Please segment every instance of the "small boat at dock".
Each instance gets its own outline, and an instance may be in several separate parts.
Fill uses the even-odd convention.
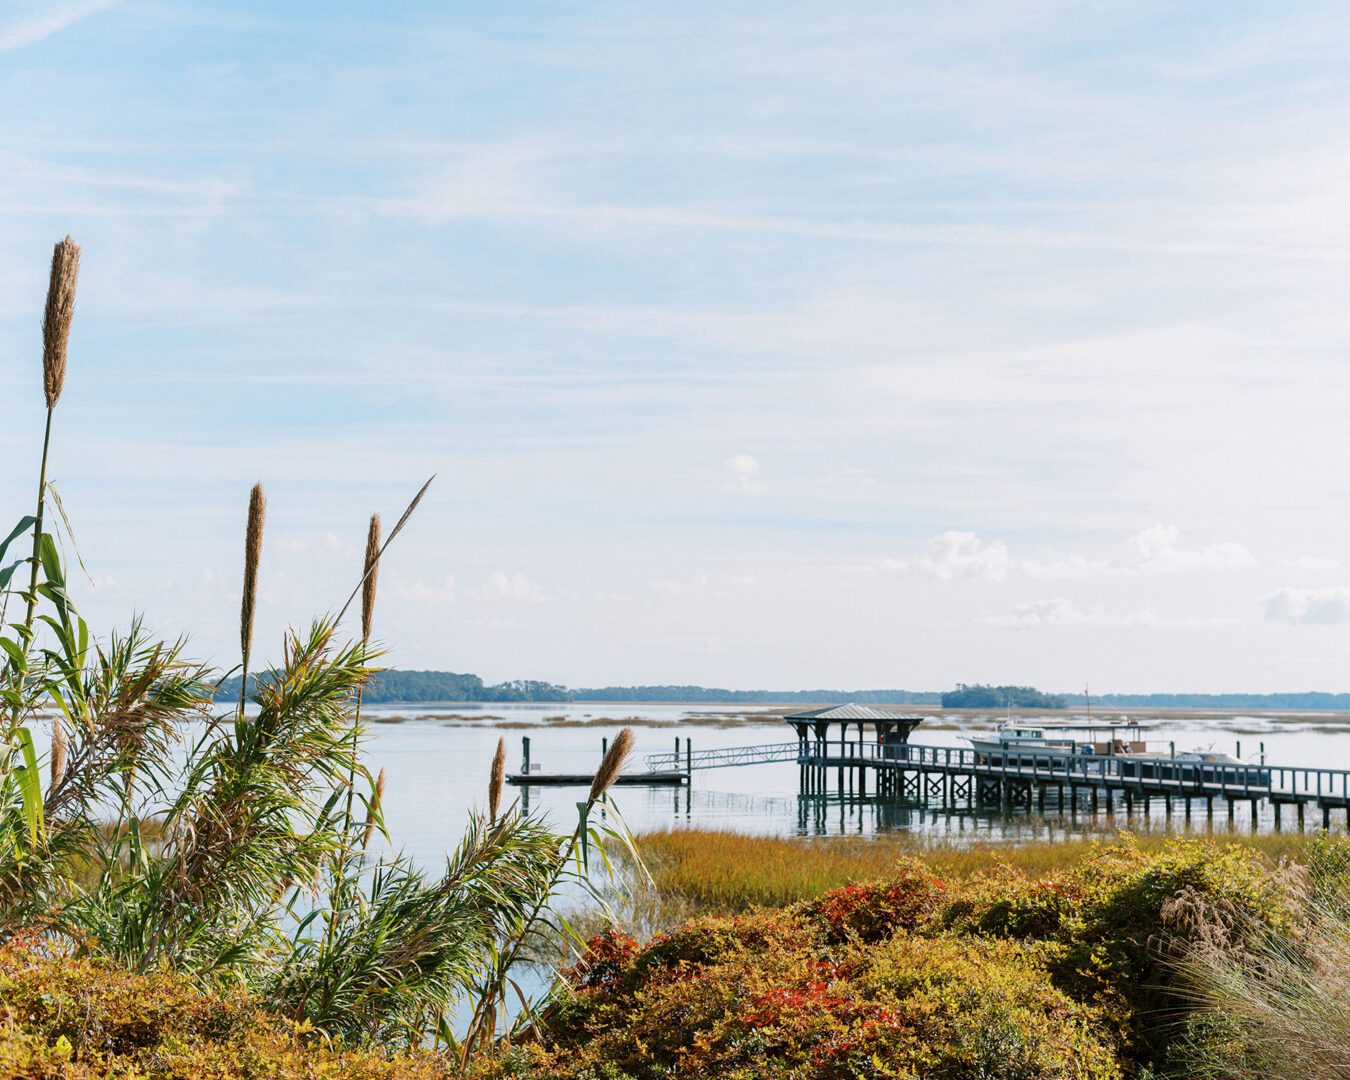
[[[978,765],[1011,768],[1065,768],[1091,765],[1094,772],[1115,774],[1123,779],[1201,784],[1218,782],[1221,776],[1232,782],[1236,769],[1246,768],[1246,774],[1235,773],[1253,787],[1270,787],[1270,771],[1262,765],[1247,765],[1231,755],[1213,751],[1177,752],[1152,748],[1144,739],[1141,724],[1034,724],[1007,722],[990,738],[968,737]]]

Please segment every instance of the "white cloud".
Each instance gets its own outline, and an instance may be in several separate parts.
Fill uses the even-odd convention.
[[[1003,541],[984,542],[973,532],[949,530],[929,540],[926,553],[918,556],[883,560],[881,565],[887,570],[900,574],[928,576],[942,580],[961,578],[972,578],[1002,581],[1007,575],[1011,561]]]
[[[1012,629],[1028,629],[1044,627],[1147,627],[1157,628],[1176,627],[1196,628],[1229,624],[1232,620],[1220,617],[1206,618],[1174,618],[1162,616],[1152,609],[1121,613],[1108,612],[1100,607],[1085,609],[1077,607],[1067,598],[1059,597],[1018,605],[1009,613],[984,617],[976,621],[986,625]]]
[[[120,0],[85,0],[85,2],[44,5],[26,15],[22,15],[5,25],[0,25],[0,54],[34,44],[62,30],[91,15],[114,6]]]
[[[1041,562],[1034,560],[1026,560],[1021,565],[1022,572],[1031,578],[1078,578],[1113,572],[1119,569],[1108,562],[1088,560],[1080,556],[1070,556],[1066,558],[1050,562]]]
[[[982,618],[978,621],[990,625],[1018,629],[1048,626],[1091,626],[1120,625],[1122,620],[1107,615],[1099,609],[1085,611],[1075,607],[1068,599],[1061,597],[1018,605],[1010,613]]]
[[[726,459],[724,469],[728,475],[723,484],[723,491],[756,495],[764,493],[765,488],[759,479],[761,465],[757,459],[747,453],[738,453]]]
[[[1120,561],[1092,560],[1076,556],[1050,561],[1024,560],[1021,565],[1022,572],[1030,577],[1065,579],[1104,575],[1165,574],[1192,571],[1228,571],[1255,567],[1259,563],[1247,546],[1234,542],[1224,542],[1197,548],[1188,548],[1178,544],[1182,532],[1177,526],[1156,523],[1137,534],[1131,542],[1134,552],[1131,557]]]
[[[541,585],[522,573],[510,573],[502,571],[497,571],[490,574],[482,584],[467,591],[469,597],[478,601],[541,602],[549,599]]]
[[[1272,621],[1282,621],[1302,625],[1329,625],[1345,623],[1350,617],[1350,588],[1334,588],[1315,590],[1283,588],[1265,597],[1265,619]]]
[[[457,599],[457,588],[455,576],[449,575],[429,582],[420,578],[408,579],[391,574],[388,578],[381,580],[380,598],[407,600],[417,602],[452,603]]]
[[[1138,556],[1135,566],[1141,573],[1170,573],[1192,570],[1234,570],[1257,566],[1257,559],[1244,545],[1230,542],[1216,544],[1197,549],[1186,549],[1176,545],[1181,533],[1177,527],[1158,523],[1138,533],[1134,541]]]
[[[276,541],[278,549],[287,554],[302,556],[313,556],[321,554],[358,558],[364,550],[344,540],[331,530],[318,535],[283,534]]]
[[[1339,561],[1331,558],[1307,556],[1284,560],[1281,564],[1287,568],[1306,571],[1321,571],[1338,569],[1340,565]]]

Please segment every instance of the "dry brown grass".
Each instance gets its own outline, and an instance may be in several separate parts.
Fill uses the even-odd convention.
[[[1082,859],[1095,846],[1118,835],[1105,830],[1100,836],[1029,842],[993,842],[957,843],[918,834],[895,834],[850,838],[792,838],[753,836],[713,829],[674,829],[638,835],[637,846],[659,893],[702,912],[734,913],[758,906],[777,906],[814,897],[847,883],[887,877],[901,858],[920,855],[943,877],[967,878],[1005,865],[1034,876],[1045,876]],[[1298,853],[1307,840],[1292,834],[1230,835],[1217,836],[1215,842],[1253,847],[1272,862]],[[1144,852],[1160,850],[1172,834],[1164,831],[1141,831],[1134,834]]]

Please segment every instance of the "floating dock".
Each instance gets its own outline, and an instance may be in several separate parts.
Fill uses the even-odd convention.
[[[566,773],[522,773],[508,775],[507,782],[516,786],[566,786],[589,787],[594,779],[594,772],[570,774]],[[687,780],[687,774],[682,771],[650,771],[620,774],[614,781],[615,786],[683,786]]]
[[[692,749],[689,739],[683,740],[684,756],[681,760],[681,740],[677,737],[674,765],[668,768],[653,768],[649,761],[644,772],[622,772],[613,783],[619,786],[684,786],[690,782]],[[521,771],[507,776],[507,783],[519,787],[552,786],[590,787],[594,779],[594,771],[582,773],[547,773],[536,771],[531,762],[531,739],[526,735],[522,740],[523,761]],[[601,740],[601,757],[597,761],[597,767],[608,749],[608,738]]]

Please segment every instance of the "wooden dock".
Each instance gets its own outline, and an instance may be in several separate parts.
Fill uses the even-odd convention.
[[[715,749],[693,753],[648,755],[647,767],[655,772],[682,765],[686,771],[774,762],[797,762],[801,794],[890,798],[924,806],[1099,812],[1150,813],[1158,802],[1165,814],[1202,812],[1212,819],[1217,804],[1231,820],[1236,804],[1249,803],[1254,817],[1263,805],[1272,808],[1276,828],[1288,810],[1302,827],[1310,812],[1320,816],[1322,828],[1330,828],[1332,811],[1345,812],[1350,827],[1350,770],[1302,766],[1207,763],[1191,767],[1178,763],[1162,771],[1174,776],[1127,775],[1113,757],[1088,758],[1047,755],[1036,757],[1033,763],[997,761],[970,748],[802,739],[795,742]]]

